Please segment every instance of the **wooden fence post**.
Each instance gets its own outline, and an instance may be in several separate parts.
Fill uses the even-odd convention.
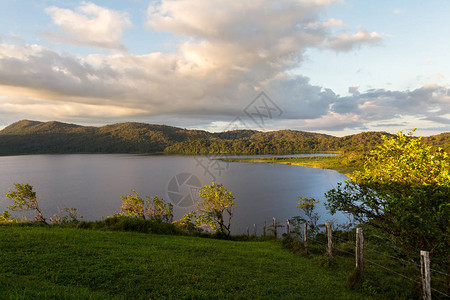
[[[249,239],[249,227],[247,227],[246,233],[247,231],[247,236]]]
[[[290,223],[288,218],[286,221],[286,235],[289,236],[290,236]]]
[[[305,253],[308,254],[308,230],[307,228],[308,226],[306,222],[304,224],[304,237],[303,235],[305,249]]]
[[[363,279],[364,275],[363,270],[363,242],[364,244],[363,229],[361,228],[357,228],[356,231],[356,264],[357,272],[359,273],[360,279]]]
[[[255,223],[254,226],[254,236],[257,236],[257,227]]]
[[[331,223],[327,221],[325,224],[326,228],[327,244],[327,250],[328,256],[330,261],[333,260],[332,249],[332,238]]]
[[[277,230],[276,223],[276,219],[274,216],[273,221],[273,229],[274,237],[277,238]]]
[[[421,271],[422,282],[423,294],[423,299],[426,300],[430,300],[432,299],[431,292],[431,282],[430,263],[429,252],[427,251],[420,251]]]
[[[266,236],[266,221],[264,221],[263,230],[263,236]]]

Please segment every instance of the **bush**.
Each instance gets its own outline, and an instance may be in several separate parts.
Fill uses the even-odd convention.
[[[144,233],[169,234],[183,234],[183,231],[178,228],[172,223],[167,223],[163,222],[159,219],[155,219],[149,220],[124,216],[114,216],[108,217],[104,221],[89,222],[81,221],[77,226],[77,228],[86,229],[99,229],[119,231],[128,231]]]

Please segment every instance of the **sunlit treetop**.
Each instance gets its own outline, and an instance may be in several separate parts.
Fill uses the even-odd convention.
[[[439,148],[435,149],[422,143],[421,138],[412,138],[415,129],[406,135],[400,130],[395,137],[391,137],[383,136],[384,143],[376,149],[370,152],[364,164],[364,170],[353,174],[355,181],[363,183],[413,185],[437,185],[450,186],[450,161],[448,153]]]

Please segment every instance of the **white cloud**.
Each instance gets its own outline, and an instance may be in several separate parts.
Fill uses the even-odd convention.
[[[375,32],[369,32],[363,29],[358,31],[358,32],[354,34],[350,34],[344,33],[334,36],[330,37],[329,39],[324,42],[324,46],[338,51],[348,51],[356,47],[363,45],[376,45],[380,43],[382,39],[382,37],[379,33]]]
[[[46,9],[47,14],[49,14],[56,25],[59,26],[60,32],[51,32],[47,35],[54,39],[71,44],[97,47],[101,48],[121,50],[125,50],[125,46],[121,42],[122,32],[133,25],[126,14],[117,12],[109,9],[104,8],[89,2],[82,2],[76,11],[60,8],[53,6]]]
[[[448,113],[448,90],[438,85],[425,87],[412,91],[389,91],[385,90],[359,91],[358,86],[350,87],[351,97],[341,97],[329,89],[312,85],[307,77],[287,75],[286,71],[301,64],[306,48],[326,48],[338,51],[349,51],[362,45],[374,45],[382,41],[383,35],[363,29],[354,34],[342,32],[336,35],[331,31],[332,27],[344,25],[342,20],[320,21],[321,12],[333,1],[256,0],[251,2],[208,0],[163,0],[149,5],[147,25],[153,29],[171,33],[182,38],[175,51],[170,53],[92,55],[86,57],[63,54],[42,46],[0,44],[0,111],[2,118],[23,115],[25,110],[29,118],[47,115],[55,119],[68,118],[73,121],[88,119],[116,122],[118,118],[145,119],[182,126],[187,124],[207,126],[224,124],[243,114],[243,109],[255,96],[258,90],[266,90],[285,113],[273,124],[286,124],[295,129],[324,129],[363,128],[367,122],[395,120],[401,113],[421,119],[435,117],[436,122],[444,120]],[[71,43],[115,49],[123,48],[120,42],[123,30],[131,24],[125,15],[83,1],[77,11],[52,7],[47,10]]]
[[[321,21],[310,22],[307,26],[311,28],[328,27],[336,27],[345,26],[343,20],[332,18],[329,19],[329,20],[321,22]]]

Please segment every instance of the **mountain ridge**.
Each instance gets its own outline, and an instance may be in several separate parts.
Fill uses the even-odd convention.
[[[385,132],[362,132],[357,134],[341,137],[337,137],[325,134],[292,130],[282,130],[265,132],[254,130],[237,130],[222,132],[209,132],[204,130],[188,129],[165,125],[130,122],[111,124],[98,127],[73,124],[54,121],[44,122],[28,120],[22,120],[9,125],[0,131],[0,155],[55,153],[152,153],[185,154],[225,153],[240,154],[286,154],[339,151],[362,151],[373,148],[382,142],[382,135],[392,135]],[[450,133],[442,133],[438,135],[424,138],[424,142],[447,149],[450,142]]]

